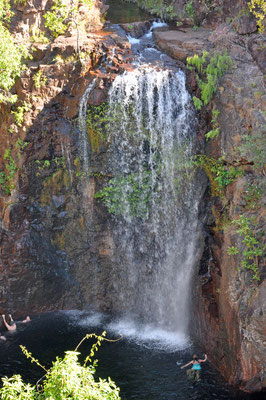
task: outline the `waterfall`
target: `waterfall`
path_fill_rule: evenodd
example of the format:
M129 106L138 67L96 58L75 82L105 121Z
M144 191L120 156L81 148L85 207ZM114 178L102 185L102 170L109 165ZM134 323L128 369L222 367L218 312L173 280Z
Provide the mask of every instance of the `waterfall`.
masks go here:
M79 106L78 125L79 130L80 134L80 152L82 157L83 163L83 171L86 175L88 172L89 164L88 137L86 121L87 111L87 107L88 99L92 90L94 89L96 81L96 77L86 89L82 97L81 98Z
M131 72L126 72L115 79L109 91L109 105L107 130L109 135L108 158L107 168L113 177L97 195L105 204L112 215L115 248L113 252L108 289L112 294L112 306L114 312L156 327L186 334L189 320L189 305L192 294L191 279L197 256L197 249L200 232L198 225L198 207L204 186L195 175L192 161L195 150L195 126L196 122L189 95L185 87L185 77L182 71L158 69L143 65Z

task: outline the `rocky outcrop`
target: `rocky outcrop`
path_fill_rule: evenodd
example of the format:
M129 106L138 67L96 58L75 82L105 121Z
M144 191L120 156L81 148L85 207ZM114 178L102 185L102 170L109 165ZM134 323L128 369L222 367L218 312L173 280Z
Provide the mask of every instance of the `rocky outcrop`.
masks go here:
M95 79L95 86L89 98L89 103L96 105L104 101L106 89L116 74L124 71L131 59L130 46L126 39L109 30L83 34L78 37L74 30L69 37L61 36L47 44L34 43L33 59L28 64L28 69L17 82L13 91L17 93L19 100L14 106L1 104L0 111L0 153L1 187L0 206L1 210L0 241L1 248L0 261L1 280L0 285L1 312L12 312L16 318L26 314L54 309L83 308L89 303L93 292L94 282L90 283L92 289L88 290L89 278L84 271L84 264L95 264L95 252L105 260L110 250L111 242L106 229L106 218L95 211L92 216L96 178L93 173L88 181L84 182L81 161L79 157L79 132L77 120L80 100L89 84ZM22 123L18 124L14 117L14 112L27 104L22 114ZM90 234L92 227L97 232L95 242L91 241ZM103 310L111 300L107 298L100 304ZM45 4L38 2L34 2L35 9L39 4L42 12ZM26 16L24 7L21 12Z
M208 120L208 109L217 109L220 113L219 117L220 135L215 139L207 143L206 156L218 158L222 156L225 164L234 166L241 164L242 176L229 185L221 195L213 197L210 193L205 199L209 214L206 221L206 244L199 272L197 306L193 331L197 331L197 337L208 351L215 366L219 369L229 382L247 391L261 390L265 386L266 380L264 369L265 361L263 347L263 326L265 326L265 272L263 268L263 259L259 258L260 278L256 283L252 278L252 273L241 267L241 255L228 256L228 248L240 243L241 238L236 232L236 228L230 222L242 215L255 220L255 231L261 232L265 223L265 215L263 211L263 198L253 193L254 199L252 205L246 192L264 180L262 169L255 168L251 159L243 159L238 149L245 140L246 135L254 135L265 130L265 114L264 67L265 57L256 48L262 45L262 37L258 40L257 36L243 37L236 33L232 26L224 24L212 32L201 28L195 32L190 28L164 32L155 32L155 39L158 46L173 57L183 61L193 54L201 54L205 49L211 54L228 52L233 62L233 67L220 82L219 88L213 100L201 114L203 120ZM206 132L206 124L201 123L201 138Z

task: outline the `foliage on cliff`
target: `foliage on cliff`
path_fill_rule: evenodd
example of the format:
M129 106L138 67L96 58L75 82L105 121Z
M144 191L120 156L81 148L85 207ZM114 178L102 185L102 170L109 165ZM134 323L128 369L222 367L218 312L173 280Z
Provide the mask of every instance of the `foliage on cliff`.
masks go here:
M251 0L248 4L249 10L253 13L256 18L258 27L259 27L259 32L261 33L265 31L266 5L266 1L264 0Z
M17 95L10 95L9 91L15 83L16 78L20 76L21 74L26 68L24 61L29 55L28 49L25 45L21 44L20 45L15 42L8 28L8 24L13 13L12 13L9 0L4 0L4 2L0 3L0 51L1 55L0 62L0 102L7 102L14 103L17 99Z
M63 359L57 358L52 367L48 370L43 366L29 353L25 347L20 346L24 354L34 363L41 367L45 372L45 378L41 379L42 383L34 386L24 383L20 375L15 375L10 378L2 378L3 387L0 390L1 400L9 400L13 399L28 400L44 400L48 399L73 400L77 399L82 400L88 399L93 400L120 400L119 389L111 379L106 380L99 378L99 382L94 378L97 364L97 359L92 362L92 358L103 340L107 340L105 337L106 332L103 332L101 337L94 334L87 334L74 351L66 351ZM78 350L80 344L85 340L96 336L97 341L92 347L90 353L82 366L77 359L79 354ZM87 365L89 360L90 365Z

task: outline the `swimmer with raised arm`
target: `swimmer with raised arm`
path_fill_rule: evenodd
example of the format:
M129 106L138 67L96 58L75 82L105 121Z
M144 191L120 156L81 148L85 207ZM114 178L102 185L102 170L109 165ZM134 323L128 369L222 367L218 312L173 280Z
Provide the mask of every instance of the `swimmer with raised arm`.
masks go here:
M9 314L10 322L10 324L7 323L6 319L4 314L2 315L3 321L5 325L9 332L10 331L15 331L16 329L16 325L11 315L12 314Z
M188 378L196 381L200 381L201 375L201 367L200 363L205 362L206 362L207 358L207 354L205 354L205 358L203 359L199 359L195 353L193 356L193 357L192 361L183 366L181 366L181 370L182 369L190 365L192 365L192 368L188 370L187 369L187 374Z

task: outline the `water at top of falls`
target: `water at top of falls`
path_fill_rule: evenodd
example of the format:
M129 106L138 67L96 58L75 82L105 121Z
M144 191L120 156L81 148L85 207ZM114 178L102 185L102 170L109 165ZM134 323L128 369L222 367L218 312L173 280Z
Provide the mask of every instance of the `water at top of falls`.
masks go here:
M196 145L196 119L190 96L186 90L184 73L176 67L173 60L154 49L155 57L155 66L149 62L149 47L143 48L142 38L138 45L140 56L133 71L127 71L115 78L109 90L106 115L107 163L104 167L104 173L113 177L105 182L99 196L109 211L111 224L111 234L114 246L110 255L110 263L108 277L108 295L111 299L111 312L120 317L108 326L114 330L119 329L137 341L142 337L143 341L158 342L166 340L182 347L189 344L188 329L192 291L192 274L200 254L200 242L202 235L198 220L198 206L206 184L192 166ZM89 154L87 150L82 153L88 158L83 164L89 168ZM80 110L85 110L85 94ZM102 284L99 283L98 292L102 297ZM149 32L144 38L145 44L149 39ZM102 279L97 274L96 282Z

